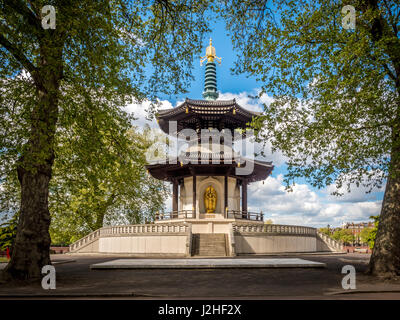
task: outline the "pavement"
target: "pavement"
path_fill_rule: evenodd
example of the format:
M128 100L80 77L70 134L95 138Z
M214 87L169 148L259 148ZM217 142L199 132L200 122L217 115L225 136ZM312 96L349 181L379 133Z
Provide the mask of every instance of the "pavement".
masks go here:
M113 255L63 255L59 254L50 256L56 269L56 290L43 290L39 283L31 284L4 282L0 284L0 299L28 298L81 299L250 299L323 299L327 300L370 299L400 299L400 280L388 282L365 274L370 255L366 254L313 254L277 256L251 256L219 259L219 260L260 259L301 259L325 264L325 268L224 268L184 269L180 268L164 269L91 269L89 266L119 259L133 259L132 257ZM353 265L356 271L356 289L344 290L341 285L343 277L347 276L341 272L344 265Z
M220 259L214 258L204 258L202 259L118 259L106 262L94 264L89 267L92 269L209 269L222 268L226 269L235 268L304 268L325 267L326 264L297 258L259 258L255 259L237 258Z

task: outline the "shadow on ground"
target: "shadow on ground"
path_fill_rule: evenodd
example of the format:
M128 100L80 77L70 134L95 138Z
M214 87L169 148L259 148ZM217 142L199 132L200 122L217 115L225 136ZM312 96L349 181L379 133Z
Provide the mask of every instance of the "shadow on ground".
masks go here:
M100 297L111 298L115 297L146 298L216 298L283 299L287 298L296 299L347 299L354 298L377 299L385 297L389 299L400 299L400 281L386 282L364 274L369 260L369 255L361 254L310 255L285 256L326 263L327 267L323 268L229 269L144 269L90 270L90 265L97 263L124 258L120 256L90 255L52 255L52 262L64 262L55 265L56 271L56 290L43 290L39 283L27 285L17 284L8 282L0 284L0 298L28 296L73 297ZM351 292L342 290L341 282L344 276L341 272L343 265L353 265L356 270L356 279L357 289ZM275 258L274 255L262 258Z

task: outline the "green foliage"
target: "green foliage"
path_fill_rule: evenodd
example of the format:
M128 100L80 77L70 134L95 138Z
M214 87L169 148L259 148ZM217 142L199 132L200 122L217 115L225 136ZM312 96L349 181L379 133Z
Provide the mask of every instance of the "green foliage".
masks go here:
M34 173L42 166L54 164L49 190L49 203L52 216L51 231L54 243L70 242L103 224L120 221L139 222L159 209L165 195L165 186L145 175L143 153L147 140L136 132L129 133L132 118L123 111L123 107L133 101L140 102L145 98L156 103L158 94L177 94L184 91L191 79L194 57L199 57L205 33L209 31L207 14L208 1L149 1L108 0L72 2L58 1L0 1L0 134L0 183L1 193L0 214L8 217L18 208L20 193L16 172L17 167ZM41 25L41 8L49 3L56 8L56 29L43 29ZM22 201L28 203L32 200L27 193ZM29 250L28 244L21 246Z
M327 227L322 227L324 228L319 228L318 231L328 236L331 236L331 232L332 233L330 229Z
M370 228L365 228L361 231L360 236L361 239L363 243L367 243L370 249L374 249L376 234L378 229L379 219L379 215L376 216L370 216L370 219L374 220L374 227Z
M154 220L154 212L162 210L167 194L167 189L163 182L155 179L148 175L145 168L145 151L152 143L148 128L141 133L132 128L124 132L114 131L108 134L102 131L98 134L86 135L82 133L76 135L79 139L71 140L65 132L62 136L58 137L62 146L58 150L62 153L55 162L54 171L50 192L50 209L52 217L50 232L53 243L71 243L106 224L129 224L142 223L146 220ZM71 135L75 135L76 131L71 131Z
M371 217L369 218L374 220L374 227L370 231L366 240L368 240L365 242L367 242L371 250L372 248L373 250L375 243L376 235L378 230L379 220L379 215L375 216L369 216Z
M333 239L339 241L343 242L345 244L352 244L354 241L355 240L354 235L353 235L351 230L347 229L338 229L340 230L336 230L332 236Z
M272 143L273 151L280 149L289 159L285 181L288 187L299 177L303 177L315 187L321 188L336 182L338 187L362 184L370 188L381 186L389 171L391 160L400 157L398 153L392 151L400 142L392 132L399 132L400 116L400 42L398 28L400 24L400 4L396 1L351 1L344 3L354 5L357 14L355 31L342 28L342 1L309 0L289 1L252 1L226 0L226 6L220 13L225 17L235 47L239 52L235 72L255 76L263 83L260 95L266 93L274 95L274 103L265 106L265 114L254 121L253 125L261 141Z
M0 27L0 127L0 179L3 180L16 166L17 159L29 149L32 124L37 120L33 111L39 102L38 89L44 82L49 80L49 72L55 77L62 67L61 78L57 94L57 130L62 131L76 125L84 127L96 118L106 131L108 125L116 126L116 121L106 119L118 113L121 115L121 107L133 100L140 101L145 98L155 101L158 93L175 94L184 91L192 77L193 58L198 56L203 45L203 35L209 30L205 16L209 1L144 1L85 1L79 4L62 1L50 1L56 9L56 30L44 30L40 24L41 8L49 2L41 1L0 2L0 18L3 22ZM50 55L62 49L61 67L55 60L46 61L46 65L50 64L48 71L39 67L45 53ZM42 154L36 154L31 164L36 164L45 159L47 149L52 147L50 139L49 145L43 148ZM93 131L99 129L92 126Z
M16 170L6 176L4 180L0 182L0 222L8 221L18 212L20 203L20 188L18 180Z
M360 237L361 242L364 244L368 243L369 246L368 240L370 239L371 233L373 229L374 228L363 228L360 233L359 235Z
M8 248L11 250L14 240L16 236L18 221L18 214L15 214L10 220L0 225L0 251L4 251Z

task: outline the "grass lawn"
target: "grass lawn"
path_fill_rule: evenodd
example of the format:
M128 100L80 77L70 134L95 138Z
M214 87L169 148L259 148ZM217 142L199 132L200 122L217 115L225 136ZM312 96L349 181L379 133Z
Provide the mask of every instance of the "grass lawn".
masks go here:
M9 260L5 257L0 257L0 263L3 262L8 262Z

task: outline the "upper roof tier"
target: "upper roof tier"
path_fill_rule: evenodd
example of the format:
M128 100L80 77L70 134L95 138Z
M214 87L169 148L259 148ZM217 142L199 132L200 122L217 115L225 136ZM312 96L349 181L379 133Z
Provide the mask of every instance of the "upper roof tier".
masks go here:
M160 161L154 161L146 165L147 170L153 177L157 179L171 182L176 179L180 179L193 176L225 176L225 175L249 182L261 181L266 179L271 173L274 167L271 162L262 161L238 156L237 159L232 159L232 155L228 154L225 161L225 154L209 154L200 152L194 154L184 155L180 158L178 157L170 157L166 162L164 158ZM247 172L237 173L235 169L239 167L240 163L242 168L249 166ZM213 163L213 160L218 160L217 163Z
M193 100L186 98L185 102L177 107L158 111L157 117L157 121L160 127L165 133L175 135L176 132L169 132L169 121L177 121L177 133L184 129L188 128L193 129L200 134L200 129L207 129L212 128L220 130L227 129L231 130L232 133L234 129L246 129L254 116L258 116L262 113L247 110L243 108L234 100Z

